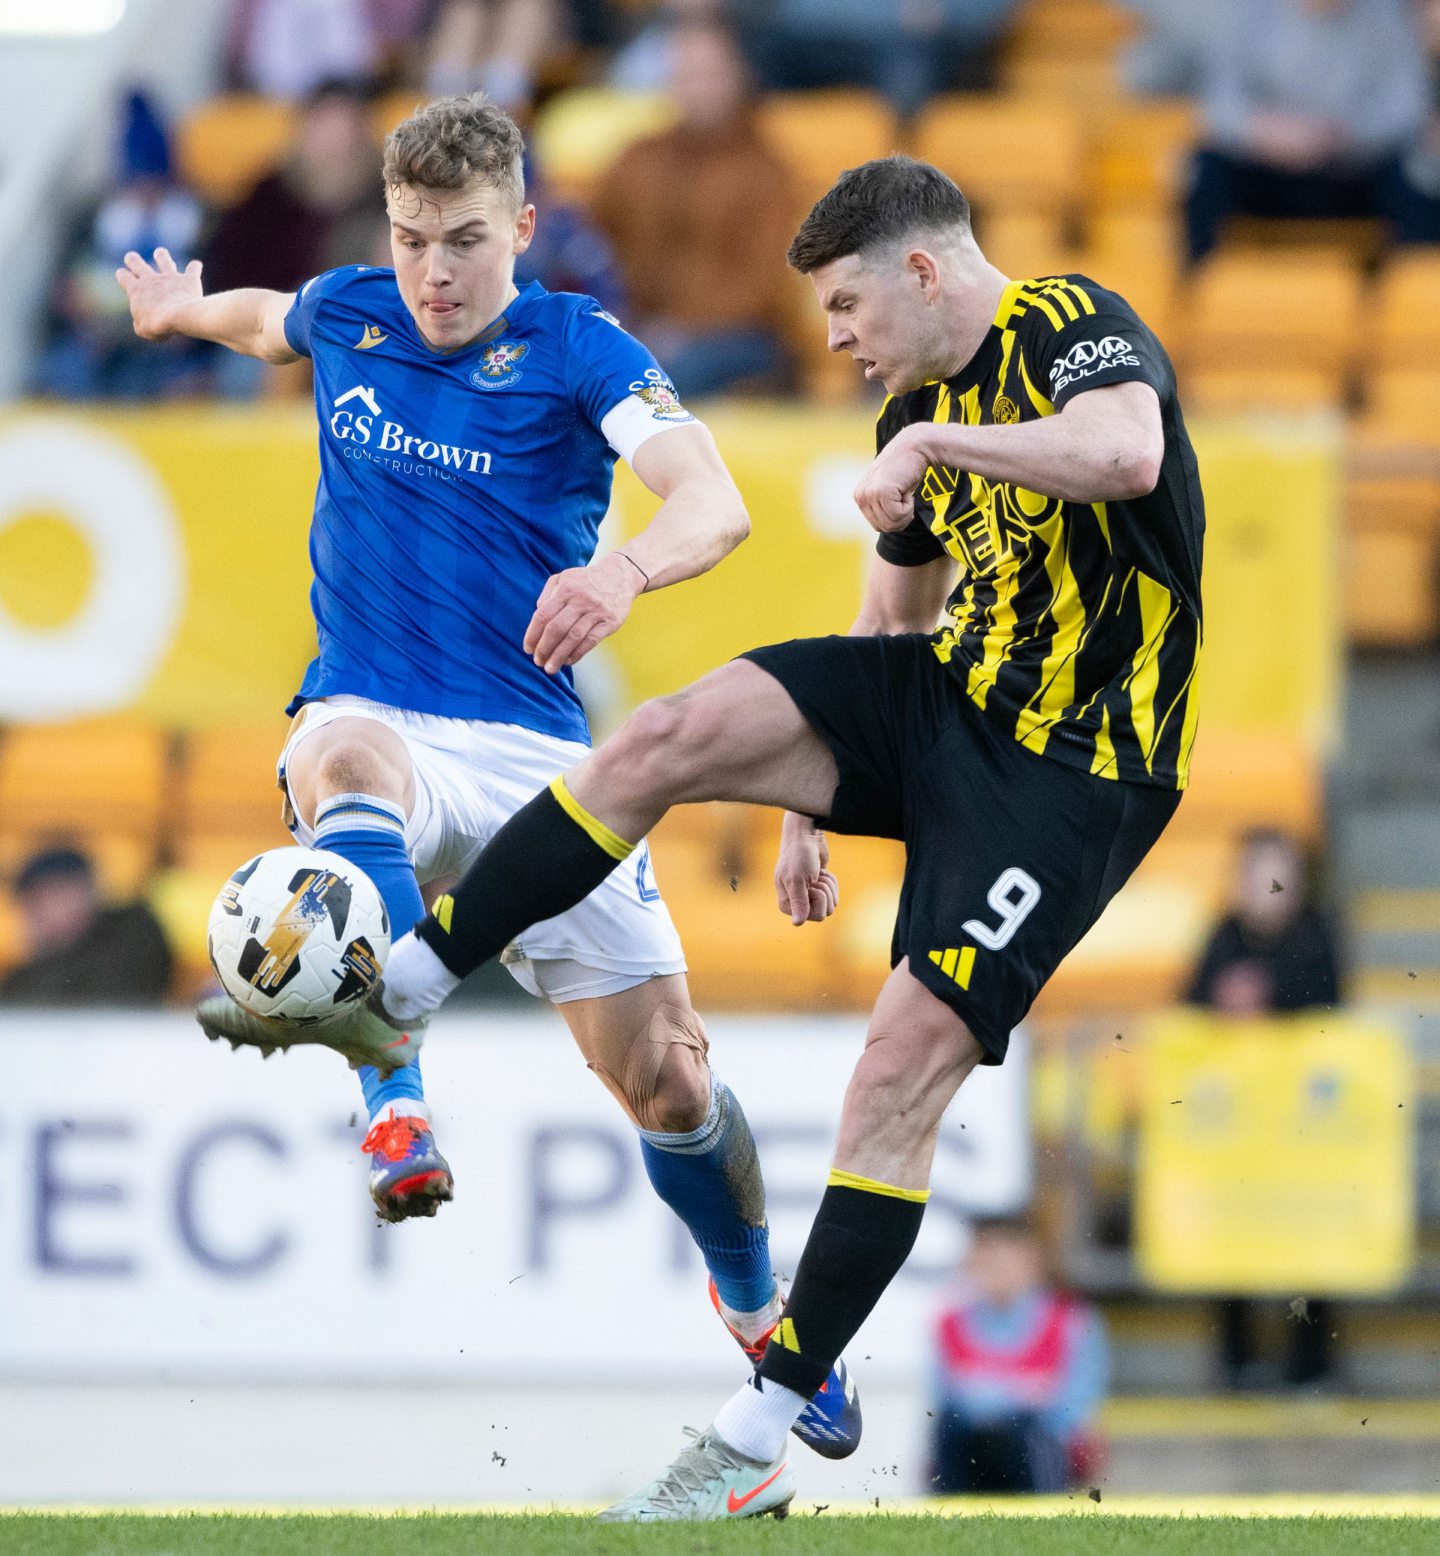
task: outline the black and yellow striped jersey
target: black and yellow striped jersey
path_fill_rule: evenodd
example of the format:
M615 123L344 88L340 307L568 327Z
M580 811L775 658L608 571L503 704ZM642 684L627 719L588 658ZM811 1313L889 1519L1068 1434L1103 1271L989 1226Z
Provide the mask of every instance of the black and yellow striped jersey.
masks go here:
M1084 391L1134 379L1150 384L1160 397L1165 451L1157 487L1143 498L1090 504L1069 502L947 468L930 468L915 498L916 518L906 530L879 538L879 556L898 565L919 565L948 553L964 566L933 649L979 707L1033 751L1113 779L1184 789L1196 727L1196 688L1201 639L1200 581L1204 512L1197 465L1177 400L1174 370L1160 344L1124 299L1080 275L1010 282L983 343L959 374L886 401L876 429L879 449L912 422L1013 423L1049 416Z

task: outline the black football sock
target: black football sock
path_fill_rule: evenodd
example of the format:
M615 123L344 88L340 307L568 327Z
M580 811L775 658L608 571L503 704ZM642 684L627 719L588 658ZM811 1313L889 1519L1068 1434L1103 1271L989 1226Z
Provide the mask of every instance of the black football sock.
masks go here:
M907 1258L918 1235L929 1191L904 1189L834 1169L800 1259L784 1311L761 1360L757 1375L810 1399L822 1388L833 1366Z
M429 915L416 926L416 934L431 948L449 971L461 978L501 952L522 930L566 911L587 897L635 847L583 809L560 777L514 814L497 832L452 892L438 899Z

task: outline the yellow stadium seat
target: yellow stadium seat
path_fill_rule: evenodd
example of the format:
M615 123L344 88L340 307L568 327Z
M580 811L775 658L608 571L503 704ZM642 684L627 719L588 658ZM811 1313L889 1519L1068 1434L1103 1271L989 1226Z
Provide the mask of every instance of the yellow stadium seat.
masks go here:
M759 130L775 154L787 164L794 179L801 216L827 191L841 172L897 150L898 141L895 114L882 97L862 90L827 90L823 91L773 93L762 99L758 107Z
M1391 258L1375 285L1369 320L1374 337L1373 348L1377 362L1390 367L1435 372L1440 361L1440 246L1401 250Z
M1094 130L1107 121L1122 90L1116 62L1106 57L1080 55L1048 54L1017 57L1007 62L1002 71L1002 82L1007 94L1039 101L1063 101L1072 108L1088 130Z
M1282 733L1204 728L1196 743L1190 788L1169 829L1176 840L1233 833L1260 826L1280 828L1308 841L1319 836L1323 805L1319 770L1315 759L1300 741Z
M7 971L24 957L25 950L23 924L17 906L7 894L0 894L0 975Z
M1111 0L1027 0L1012 24L1006 42L1006 56L1016 58L1061 55L1072 57L1110 57L1139 30L1137 20L1128 8Z
M261 178L277 167L284 156L294 129L296 114L291 104L248 94L235 94L217 98L192 112L178 125L178 165L188 183L211 204L222 206L236 202Z
M623 152L636 141L660 132L675 121L675 107L663 93L635 92L606 87L577 87L554 96L538 114L531 137L536 159L548 186L557 194L583 200Z
M1338 411L1343 405L1344 385L1338 372L1317 368L1262 364L1253 366L1194 366L1181 373L1178 380L1183 402L1188 411L1220 416L1230 416L1271 411L1285 412Z
M975 225L976 238L988 260L1009 276L1019 278L1041 277L1072 272L1078 267L1079 259L1066 241L1064 224L1056 214L1003 210L977 217Z
M1365 385L1365 406L1361 425L1381 436L1430 448L1440 447L1440 362L1433 362L1428 368L1380 367L1371 372Z
M1186 369L1266 370L1301 377L1276 379L1272 389L1288 404L1315 399L1315 387L1303 383L1303 372L1323 375L1334 401L1342 396L1360 328L1362 295L1359 271L1347 255L1336 251L1277 250L1224 250L1210 257L1197 273L1186 298L1183 356Z
M393 90L384 94L375 102L372 112L372 123L377 139L382 142L397 126L430 100L430 94L417 89L407 88Z
M1413 648L1432 643L1440 633L1440 536L1400 525L1388 524L1380 526L1357 525L1346 532L1344 557L1344 613L1348 640L1357 646L1383 648Z
M984 215L998 211L1038 212L1068 218L1075 212L1083 174L1084 147L1079 114L1064 104L1020 97L957 94L935 98L922 114L915 128L915 154L951 175Z
M1432 642L1440 631L1440 460L1435 449L1394 441L1398 435L1392 427L1376 428L1373 412L1363 425L1353 427L1345 491L1344 611L1348 640L1360 646L1413 647Z
M0 828L7 834L45 830L77 830L89 833L103 829L158 837L167 801L169 746L165 732L143 724L98 721L87 724L11 727L0 742Z
M258 725L225 726L188 732L181 746L181 763L175 811L187 848L214 836L239 831L270 840L260 846L281 846L287 838L280 820L282 798L276 784L276 761L285 738L286 726L279 720Z
M656 878L679 929L685 947L691 988L701 1008L814 1008L815 1001L845 986L844 974L831 969L836 941L830 926L806 926L804 932L793 927L777 910L770 869L757 866L728 875L718 868L715 852L708 844L672 838L656 854Z
M1094 151L1093 204L1096 210L1136 210L1168 213L1176 207L1183 185L1185 170L1198 133L1196 107L1187 99L1120 100L1107 116Z

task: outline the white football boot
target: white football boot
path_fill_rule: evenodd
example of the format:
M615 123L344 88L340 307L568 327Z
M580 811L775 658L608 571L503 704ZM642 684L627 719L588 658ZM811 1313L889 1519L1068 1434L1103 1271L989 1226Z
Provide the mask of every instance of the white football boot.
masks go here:
M689 1428L685 1430L695 1441L649 1485L598 1515L601 1522L721 1521L762 1516L786 1517L796 1491L795 1478L784 1455L767 1465L745 1457L714 1435L713 1428L700 1435Z
M259 1048L263 1056L301 1044L319 1044L336 1050L355 1068L372 1064L383 1077L412 1061L423 1044L426 1020L407 1023L404 1030L392 1024L382 1011L378 984L365 1001L324 1022L302 1025L260 1017L245 1010L225 993L204 999L197 1008L196 1018L210 1040L228 1039L233 1050L242 1045Z

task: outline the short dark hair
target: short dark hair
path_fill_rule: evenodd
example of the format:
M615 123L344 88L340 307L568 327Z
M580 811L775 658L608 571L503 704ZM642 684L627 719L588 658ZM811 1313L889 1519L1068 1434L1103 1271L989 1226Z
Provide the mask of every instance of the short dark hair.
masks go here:
M89 857L76 848L66 845L56 845L43 848L29 857L21 866L14 880L14 891L18 897L54 881L94 882L94 866Z
M788 264L804 275L845 256L862 253L883 243L896 242L920 230L962 227L968 236L970 225L970 204L961 190L946 174L929 164L898 153L846 171L809 212L787 253Z

